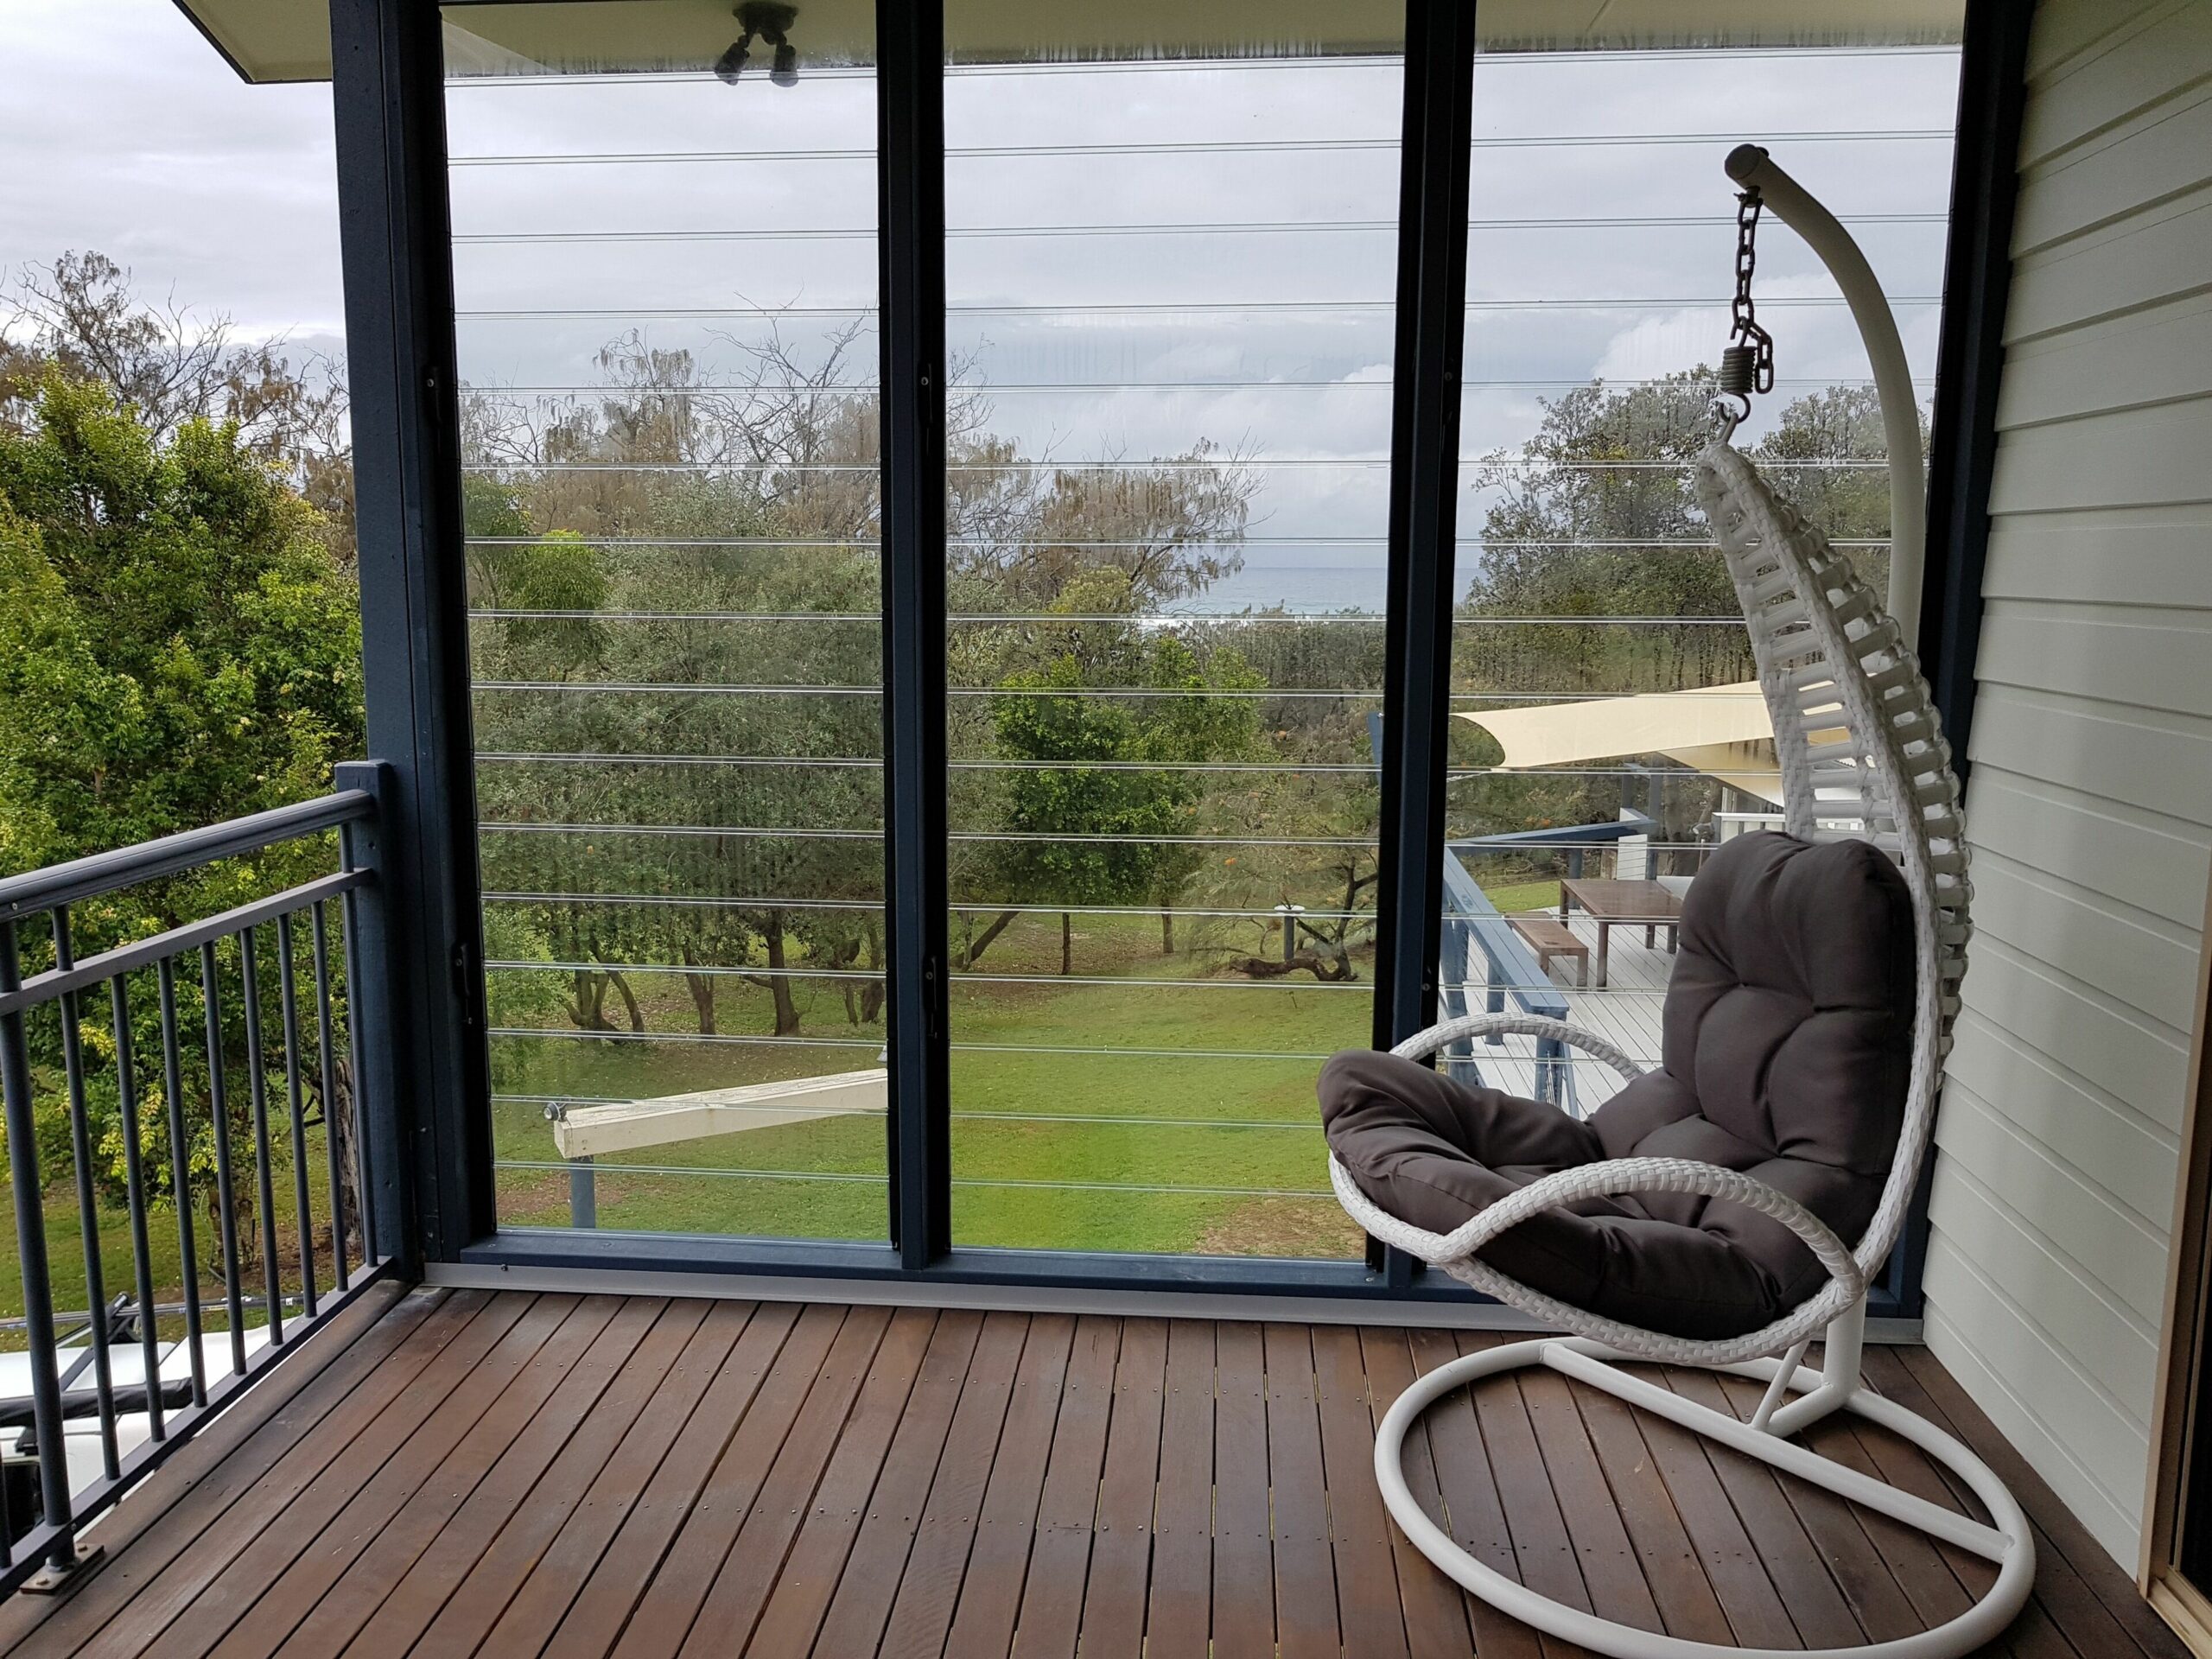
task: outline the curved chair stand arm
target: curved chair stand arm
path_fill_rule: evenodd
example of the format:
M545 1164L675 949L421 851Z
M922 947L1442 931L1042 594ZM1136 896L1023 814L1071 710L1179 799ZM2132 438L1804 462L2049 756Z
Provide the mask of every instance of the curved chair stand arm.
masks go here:
M1653 1158L1607 1160L1572 1168L1539 1179L1495 1203L1449 1234L1436 1234L1397 1218L1370 1198L1332 1154L1329 1165L1332 1189L1345 1210L1371 1235L1545 1322L1636 1357L1665 1363L1717 1366L1770 1356L1811 1337L1864 1301L1866 1279L1853 1253L1835 1233L1793 1198L1743 1173L1686 1160ZM1628 1325L1570 1306L1523 1284L1478 1259L1476 1253L1508 1229L1539 1212L1583 1199L1640 1191L1698 1193L1743 1204L1783 1224L1808 1245L1830 1276L1825 1287L1780 1319L1739 1338L1712 1340L1683 1338Z
M1580 1166L1529 1183L1446 1235L1412 1227L1373 1204L1332 1155L1331 1181L1344 1207L1374 1235L1541 1319L1579 1333L1491 1347L1443 1365L1421 1377L1391 1406L1377 1432L1374 1464L1386 1507L1418 1549L1465 1590L1535 1628L1613 1659L1782 1659L1783 1650L1746 1649L1691 1641L1617 1623L1545 1597L1477 1560L1433 1521L1404 1480L1403 1438L1427 1406L1455 1389L1522 1366L1545 1366L1997 1565L1996 1580L1977 1603L1947 1623L1910 1637L1857 1648L1797 1652L1798 1659L1956 1659L1993 1640L2018 1614L2033 1587L2035 1549L2027 1518L2002 1482L1961 1442L1912 1413L1858 1386L1866 1283L1856 1256L1837 1235L1793 1198L1741 1173L1683 1159L1625 1159ZM1782 1319L1740 1338L1700 1343L1628 1326L1557 1302L1478 1261L1473 1253L1524 1219L1583 1198L1651 1191L1694 1192L1744 1204L1789 1226L1831 1274L1826 1287ZM1958 1477L1990 1512L1988 1525L1832 1460L1786 1437L1835 1411L1850 1411L1905 1439ZM1766 1383L1766 1395L1751 1421L1713 1408L1618 1367L1622 1360L1657 1360L1726 1371ZM1822 1371L1797 1365L1811 1335L1827 1335ZM1792 1388L1801 1397L1776 1408Z
M1918 1497L1607 1362L1612 1356L1599 1344L1574 1338L1541 1338L1482 1350L1438 1367L1419 1378L1392 1404L1377 1429L1374 1461L1379 1486L1392 1517L1420 1551L1468 1592L1545 1633L1617 1659L1953 1659L1979 1650L2005 1630L2027 1600L2034 1580L2035 1548L2026 1515L1996 1475L1957 1440L1892 1402L1859 1389L1842 1407L1910 1442L1955 1475L1989 1511L1989 1524ZM1979 1601L1943 1624L1906 1637L1853 1648L1802 1650L1744 1648L1684 1639L1616 1622L1547 1598L1478 1560L1433 1521L1408 1485L1402 1469L1403 1439L1428 1407L1458 1388L1529 1365L1542 1365L1810 1484L1997 1565L1996 1579ZM1755 1377L1777 1375L1781 1367L1772 1360L1734 1369ZM1802 1386L1815 1381L1814 1373L1799 1371L1793 1380Z

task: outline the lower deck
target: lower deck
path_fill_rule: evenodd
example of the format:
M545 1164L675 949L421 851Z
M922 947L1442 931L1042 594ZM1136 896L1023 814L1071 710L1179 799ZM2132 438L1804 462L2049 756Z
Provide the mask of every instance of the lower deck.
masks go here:
M67 1594L0 1603L0 1651L28 1656L498 1655L1069 1656L1185 1659L1327 1656L1534 1659L1572 1651L1464 1599L1390 1525L1370 1468L1375 1422L1416 1372L1502 1337L1491 1332L543 1294L378 1288L345 1311L86 1534L105 1554ZM1789 1649L1898 1637L1960 1611L1986 1584L1981 1564L1548 1372L1529 1371L1446 1398L1408 1440L1408 1478L1434 1515L1480 1557L1555 1598L1685 1638ZM1923 1351L1872 1350L1870 1381L1967 1440L2012 1486L2038 1524L2037 1595L1997 1651L2027 1659L2178 1659L2182 1649L2106 1557ZM1940 1499L1944 1478L1901 1442L1870 1428L1831 1422L1809 1437L1817 1450ZM1678 1392L1750 1411L1735 1382L1669 1371Z

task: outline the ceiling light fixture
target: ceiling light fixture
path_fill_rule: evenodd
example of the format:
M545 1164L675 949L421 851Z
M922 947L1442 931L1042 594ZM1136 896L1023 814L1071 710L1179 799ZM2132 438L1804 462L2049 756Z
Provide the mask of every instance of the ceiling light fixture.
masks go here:
M769 77L772 85L787 87L798 84L797 53L786 36L798 15L797 7L774 0L747 0L734 11L742 32L714 66L714 73L726 84L736 86L749 59L751 45L757 37L774 48Z

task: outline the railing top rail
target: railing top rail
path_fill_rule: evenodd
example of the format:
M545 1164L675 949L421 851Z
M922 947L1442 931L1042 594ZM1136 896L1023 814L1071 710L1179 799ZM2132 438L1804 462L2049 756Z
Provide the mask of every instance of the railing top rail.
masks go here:
M0 1017L17 1014L173 957L282 917L306 912L326 899L337 898L367 883L365 872L348 871L327 875L205 918L35 976L11 990L0 991Z
M0 923L13 922L65 905L343 824L374 817L376 797L363 790L345 790L306 801L0 880Z

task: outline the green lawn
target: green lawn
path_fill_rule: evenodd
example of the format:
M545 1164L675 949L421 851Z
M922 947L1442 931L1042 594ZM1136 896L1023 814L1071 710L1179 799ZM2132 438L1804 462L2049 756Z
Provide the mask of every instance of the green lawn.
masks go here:
M53 1305L61 1312L86 1308L86 1264L74 1187L66 1177L48 1190L44 1209L45 1234ZM297 1297L303 1281L291 1166L282 1123L271 1122L278 1143L272 1150L271 1167L278 1241L276 1281L280 1296ZM149 1268L156 1302L170 1305L181 1300L184 1281L181 1234L175 1206L162 1202L150 1210L147 1229ZM136 1296L136 1269L128 1212L122 1205L103 1204L97 1208L105 1297ZM205 1330L219 1332L229 1328L223 1307L221 1236L216 1220L196 1206L192 1217ZM327 1287L333 1282L324 1144L319 1129L308 1130L309 1230L318 1286ZM10 1192L0 1186L0 1316L18 1316L24 1311L16 1215ZM266 1277L257 1246L259 1219L251 1210L241 1214L244 1294L257 1295L265 1289ZM234 1187L250 1207L254 1202L259 1179L250 1142L235 1148ZM157 1321L164 1337L181 1337L185 1325L181 1314ZM21 1349L21 1332L0 1332L0 1349ZM257 1326L264 1318L257 1309L248 1308L245 1323Z
M1076 978L1113 983L1014 984L956 977L950 1001L956 1242L969 1244L1156 1251L1255 1249L1332 1254L1357 1242L1326 1189L1313 1085L1322 1055L1369 1039L1372 993L1365 978L1349 986L1192 975L1188 957L1161 958L1154 919L1084 917L1077 931ZM880 1118L855 1117L766 1128L602 1162L596 1179L601 1225L873 1238L884 1233L885 1127ZM808 1048L518 1039L502 1039L505 1092L634 1097L873 1065L882 1027L849 1026L838 998L822 990L803 1003L802 1036L849 1039L859 1046ZM508 1169L501 1175L503 1219L561 1225L568 1220L569 1177L560 1169ZM982 976L1058 976L1058 925L1041 918L1010 931L978 966ZM502 1101L494 1134L502 1159L549 1163L556 1159L550 1128L534 1102ZM759 1035L772 1030L765 993L726 995L722 1029ZM656 1027L682 1033L688 1007L675 992L649 1015ZM634 1162L702 1171L702 1175L620 1172ZM1049 1052L1099 1048L1139 1051L1109 1054ZM1226 1190L1165 1193L1161 1185ZM1194 1048L1236 1058L1186 1058Z

